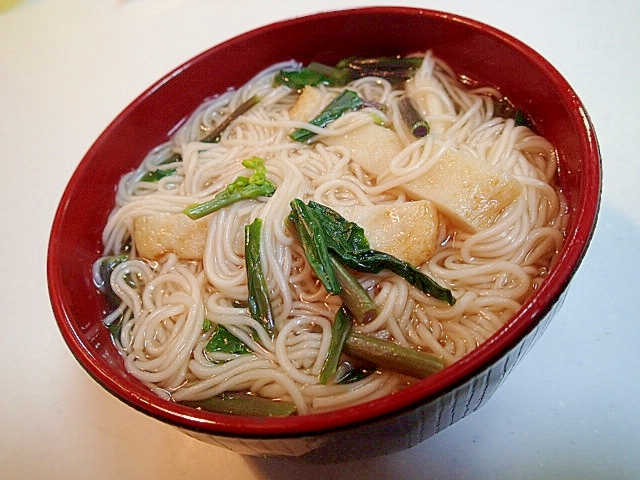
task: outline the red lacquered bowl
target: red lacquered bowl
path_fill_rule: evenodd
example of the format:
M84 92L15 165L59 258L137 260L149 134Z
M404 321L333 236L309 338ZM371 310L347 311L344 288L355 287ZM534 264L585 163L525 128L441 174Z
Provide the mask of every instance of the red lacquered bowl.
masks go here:
M601 163L596 137L585 108L564 78L544 58L518 40L494 28L460 16L422 9L377 7L323 13L268 25L218 45L180 66L143 93L110 124L81 161L64 192L53 223L48 253L48 278L51 302L61 333L78 362L107 391L139 411L177 427L201 440L245 454L295 456L318 462L330 462L384 454L411 447L478 409L492 394L542 332L561 305L568 286L587 249L595 227L601 188ZM328 413L286 418L250 418L202 412L160 399L127 372L102 323L103 299L97 294L91 278L91 263L101 254L101 233L113 204L115 187L121 176L138 165L149 149L166 140L173 128L207 98L248 81L256 73L274 62L295 59L306 63L313 60L331 64L348 55L376 56L403 54L431 49L458 72L499 88L516 104L523 106L535 121L536 129L557 147L560 160L560 183L569 200L570 216L565 244L546 281L510 322L464 359L401 392L365 404Z

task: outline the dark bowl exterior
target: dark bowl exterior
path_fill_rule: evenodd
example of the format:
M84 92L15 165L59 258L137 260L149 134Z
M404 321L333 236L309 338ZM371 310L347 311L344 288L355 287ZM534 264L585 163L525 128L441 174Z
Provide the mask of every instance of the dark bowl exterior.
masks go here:
M586 110L566 80L541 56L511 36L476 21L442 12L400 7L374 7L317 14L268 25L220 44L180 66L142 94L111 123L82 159L64 192L53 223L48 252L47 275L52 306L61 334L79 363L105 389L134 408L208 442L245 454L295 456L318 462L345 460L389 453L415 445L481 407L542 332L559 307L571 279L584 256L595 227L600 198L601 170L598 143ZM565 244L546 281L512 321L465 358L441 372L398 393L375 401L330 413L279 419L260 419L199 412L158 398L127 372L101 321L103 304L91 281L91 263L102 253L101 232L112 207L117 182L124 173L136 167L151 148L164 141L202 101L231 87L239 87L264 67L283 60L334 62L349 55L388 55L405 54L429 49L448 62L455 70L481 82L500 87L501 91L530 114L538 131L556 145L560 160L560 182L569 202L570 216Z

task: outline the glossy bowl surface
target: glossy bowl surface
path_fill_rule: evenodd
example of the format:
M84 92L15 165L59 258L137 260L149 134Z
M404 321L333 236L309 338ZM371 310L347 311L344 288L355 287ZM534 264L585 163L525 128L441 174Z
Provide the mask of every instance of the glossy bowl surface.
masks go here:
M601 162L595 133L580 99L559 72L535 51L507 34L473 20L442 12L400 7L375 7L323 13L284 21L253 30L210 49L175 69L138 97L104 131L78 165L64 193L53 222L48 253L48 282L52 306L61 334L79 363L106 390L136 409L213 444L247 454L299 456L317 462L338 461L388 453L413 446L470 413L484 403L540 334L560 305L570 281L585 254L596 223L601 187ZM205 99L244 83L264 67L288 59L331 63L350 55L373 56L405 54L431 49L457 71L483 83L500 87L501 91L530 114L538 131L556 145L560 160L560 182L570 205L570 217L565 244L546 281L514 319L468 356L441 372L398 393L366 404L325 414L273 419L241 417L202 412L159 399L127 372L101 321L103 304L91 280L91 264L101 253L101 232L113 204L116 184L123 174L136 167L151 148L166 140L175 127Z

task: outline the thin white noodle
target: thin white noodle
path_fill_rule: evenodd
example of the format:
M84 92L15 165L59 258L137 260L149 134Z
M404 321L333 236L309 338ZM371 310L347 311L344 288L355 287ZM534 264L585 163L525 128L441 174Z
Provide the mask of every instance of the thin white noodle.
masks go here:
M371 107L347 113L324 129L291 119L288 113L298 94L285 86L273 87L273 75L280 69L297 67L297 62L284 62L259 73L244 86L207 100L179 127L169 141L152 149L137 169L123 177L118 186L116 204L103 230L104 255L117 254L129 243L132 259L120 264L111 275L110 285L122 303L104 319L106 325L122 324L116 343L125 359L126 368L159 395L179 401L199 400L228 391L248 391L255 395L294 402L300 415L364 402L403 388L408 378L383 370L351 385L322 384L318 381L330 343L332 319L341 302L338 296L330 296L316 280L301 249L286 226L290 202L294 197L333 206L393 204L409 201L401 186L423 175L448 148L457 148L513 174L523 186L523 195L500 215L494 226L474 234L453 229L441 214L438 251L419 269L453 291L457 301L452 307L423 293L388 272L357 276L381 310L377 318L357 330L438 355L448 364L457 361L487 339L517 312L525 300L542 283L564 238L566 203L554 183L558 160L552 145L527 127L517 126L513 120L493 117L494 101L501 96L494 88L465 89L446 64L427 51L420 68L404 90L396 90L388 81L369 77L352 82L348 87L369 100L387 106L385 111ZM181 212L187 205L210 199L240 175L250 174L241 162L250 157L264 158L269 180L277 186L274 196L235 203L210 215L203 260L185 261L170 253L152 262L136 258L136 245L132 242L136 217ZM328 147L321 141L328 137L337 138L375 119L395 129L404 149L389 161L388 171L374 179L352 160L350 150L339 145ZM247 308L236 305L248 297L244 252L244 227L256 218L263 219L260 259L267 281L276 321L275 336L250 316ZM401 120L397 101L404 95L408 95L431 126L431 134L416 140ZM250 354L230 354L206 349L216 325L223 325L250 349ZM230 124L215 144L200 141L244 101L257 94L261 102ZM293 141L288 133L301 126L318 134L311 145ZM176 169L156 183L141 181L147 171ZM339 87L318 87L326 101L339 93ZM93 273L96 284L102 282L97 261Z

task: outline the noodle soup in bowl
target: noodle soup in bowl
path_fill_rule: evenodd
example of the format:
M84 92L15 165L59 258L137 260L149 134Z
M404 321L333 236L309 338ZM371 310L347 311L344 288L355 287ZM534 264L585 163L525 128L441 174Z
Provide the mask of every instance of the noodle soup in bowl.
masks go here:
M333 462L386 454L413 446L477 410L486 401L541 334L562 303L567 288L586 251L596 223L601 187L600 159L596 137L584 107L565 79L541 56L509 35L473 20L441 12L409 8L379 7L321 13L268 25L218 45L182 65L142 94L111 123L83 158L68 185L54 219L48 254L48 279L52 305L61 333L77 360L100 385L130 406L208 443L251 455L293 456L316 462Z

